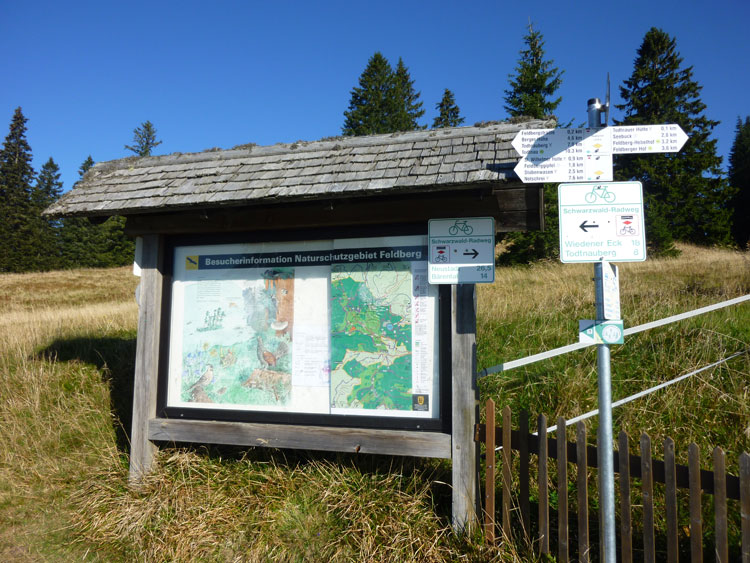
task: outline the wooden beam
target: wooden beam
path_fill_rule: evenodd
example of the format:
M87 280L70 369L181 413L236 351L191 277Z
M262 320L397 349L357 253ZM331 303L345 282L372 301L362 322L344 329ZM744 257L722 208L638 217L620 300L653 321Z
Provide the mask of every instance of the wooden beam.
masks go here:
M139 301L139 313L134 381L134 388L129 479L130 483L137 485L151 468L156 448L148 439L148 421L156 415L156 403L159 357L159 344L162 308L162 294L163 278L161 270L163 259L163 238L156 235L148 235L143 237L141 261L141 282L138 289Z
M394 430L326 427L295 425L154 418L148 423L148 436L150 440L162 442L188 442L327 451L442 458L451 458L450 435L441 433Z
M476 368L476 293L474 284L452 285L451 321L452 381L452 521L455 531L470 533L475 529L478 523L479 508L477 503L479 498L477 472L479 465L479 447L473 438L474 426L479 419L479 398L475 380Z
M539 229L541 225L541 190L537 185L501 187L490 184L480 188L401 195L370 197L354 197L291 203L236 207L195 208L165 213L141 214L127 217L126 232L131 235L158 234L191 234L254 231L273 231L358 225L381 225L426 222L434 218L491 216L495 218L498 232Z

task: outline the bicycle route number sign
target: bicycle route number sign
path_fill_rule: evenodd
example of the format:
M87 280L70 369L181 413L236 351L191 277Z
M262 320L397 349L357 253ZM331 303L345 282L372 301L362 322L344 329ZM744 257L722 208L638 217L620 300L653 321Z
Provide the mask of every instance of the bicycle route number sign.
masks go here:
M597 262L603 259L610 262L623 262L644 261L646 257L646 243L644 221L642 186L640 182L592 182L588 183L560 184L558 190L560 239L560 258L563 263Z
M488 283L494 282L495 272L495 223L492 217L475 218L430 219L428 224L429 251L428 278L429 284Z

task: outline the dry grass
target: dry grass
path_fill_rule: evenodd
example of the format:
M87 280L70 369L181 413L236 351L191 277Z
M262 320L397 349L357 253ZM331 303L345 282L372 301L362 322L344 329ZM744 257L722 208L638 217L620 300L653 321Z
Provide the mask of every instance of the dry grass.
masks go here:
M527 549L508 543L492 551L475 538L460 538L451 534L448 517L450 508L449 473L444 465L424 460L270 453L259 450L162 450L155 470L140 490L127 487L127 455L120 422L127 423L137 309L132 295L137 281L128 268L0 276L0 505L0 560L38 561L526 561L530 556ZM499 268L495 284L479 288L479 364L487 366L575 341L578 319L593 316L591 266L544 263L525 268ZM677 433L692 441L724 445L732 455L750 445L749 368L747 356L616 412L615 422L635 434L645 429L655 437ZM750 292L750 264L745 253L685 247L683 257L621 266L624 317L628 327ZM634 337L613 352L614 394L618 398L718 358L750 343L750 305L745 305ZM570 417L596 406L595 357L590 351L482 380L481 393L505 404Z

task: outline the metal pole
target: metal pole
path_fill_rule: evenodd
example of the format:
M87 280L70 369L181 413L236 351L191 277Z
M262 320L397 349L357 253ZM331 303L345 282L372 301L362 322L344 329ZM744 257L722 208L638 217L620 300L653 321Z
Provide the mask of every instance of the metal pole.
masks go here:
M600 504L600 528L603 532L602 560L607 563L616 563L616 537L613 452L612 411L610 356L610 349L608 344L598 344L597 349L598 395L599 411L598 454ZM604 279L603 262L594 263L596 306L596 313L597 321L605 321L602 284Z

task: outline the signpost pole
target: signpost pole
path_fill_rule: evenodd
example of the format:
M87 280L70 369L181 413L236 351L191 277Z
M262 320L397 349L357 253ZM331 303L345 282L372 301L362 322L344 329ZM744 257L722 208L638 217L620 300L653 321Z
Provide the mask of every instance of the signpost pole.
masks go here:
M597 346L598 397L599 407L598 452L600 503L600 527L603 531L603 539L601 553L603 562L616 563L616 536L614 480L612 415L611 384L611 365L610 348L608 344L602 343ZM594 264L594 275L596 302L596 321L606 321L604 309L604 262L600 261ZM588 100L588 127L602 127L601 114L607 109L596 98Z
M598 399L599 407L598 452L600 502L601 509L600 516L600 526L603 531L602 560L608 563L616 561L616 537L613 448L612 414L610 344L597 344ZM605 321L603 292L604 274L604 262L594 263L594 268L596 291L596 321Z

